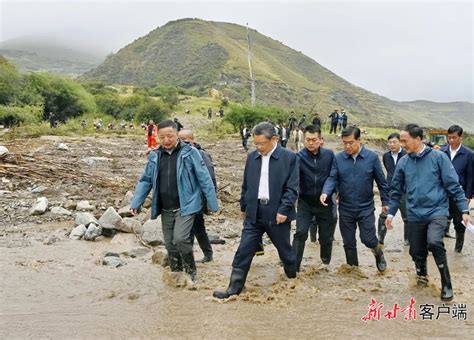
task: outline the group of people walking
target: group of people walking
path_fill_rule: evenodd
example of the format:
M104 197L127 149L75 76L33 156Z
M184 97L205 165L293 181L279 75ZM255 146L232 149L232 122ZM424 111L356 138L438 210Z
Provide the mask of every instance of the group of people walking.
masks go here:
M296 153L284 147L280 130L267 121L256 125L252 130L245 126L242 133L249 137L252 133L255 150L248 154L243 177L240 205L243 227L240 243L233 260L229 286L225 291L214 291L214 297L220 299L240 294L244 287L253 257L260 248L262 235L266 233L278 251L287 278L295 278L302 269L302 261L309 228L314 222L318 225L321 262L329 265L332 257L334 234L338 218L347 265L359 266L356 232L359 228L360 240L373 254L378 272L384 272L387 267L383 247L386 231L393 228L393 216L401 209L404 223L404 238L410 246L410 254L415 264L419 284L426 284L426 257L431 250L440 272L442 285L441 299L448 301L454 298L443 239L448 216L452 216L456 231L456 251L461 252L466 224L470 222L468 201L472 196L473 155L471 151L462 145L462 128L454 126L449 129L450 145L440 151L431 149L423 143L423 130L415 124L408 125L399 133L391 134L388 139L390 149L383 157L383 163L387 171L386 179L378 155L361 144L361 130L354 126L345 127L340 134L344 151L337 154L324 147L320 125L307 125L302 128L302 140L304 147ZM192 230L197 235L204 229L203 210L218 211L216 185L212 163L189 136L193 132L179 133L174 121L163 121L158 126L158 137L162 146L150 153L144 173L138 182L131 208L136 215L148 194L152 190L152 219L161 214L165 243L172 271L184 271L196 279L196 269L192 248ZM373 188L377 184L382 205L377 229ZM291 223L296 219L296 232L291 243ZM201 227L196 231L195 223ZM212 249L208 259L212 260Z

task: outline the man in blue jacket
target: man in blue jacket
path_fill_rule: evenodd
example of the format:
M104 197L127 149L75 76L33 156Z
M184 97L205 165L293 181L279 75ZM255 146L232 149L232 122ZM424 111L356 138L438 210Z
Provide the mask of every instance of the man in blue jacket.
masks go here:
M451 125L448 130L448 146L442 148L441 150L449 157L458 176L460 185L462 186L467 203L469 204L473 191L472 185L473 171L473 165L474 159L473 152L462 144L463 128L457 125ZM461 253L463 247L464 241L465 228L462 223L462 213L457 208L456 203L451 196L449 202L449 216L452 218L456 233L455 252ZM449 231L449 227L450 223L448 221L445 236Z
M161 213L164 240L168 255L171 271L183 271L183 265L185 270L195 281L196 273L196 268L190 236L195 216L202 208L202 192L205 196L209 210L214 212L218 210L218 204L215 189L208 170L198 150L189 144L182 142L178 139L177 125L172 120L164 120L158 126L158 134L161 144L160 148L154 150L149 154L148 161L143 174L137 184L131 206L132 215L136 215L151 190L152 193L151 219L156 219Z
M470 222L469 211L462 188L459 184L457 175L453 166L444 152L432 149L423 143L423 130L415 124L409 124L400 134L402 144L409 155L402 158L396 168L392 181L388 216L386 222L387 229L392 229L392 220L398 209L402 195L406 193L407 216L409 233L410 253L415 264L418 277L418 284L427 285L427 267L426 262L428 251L432 252L440 273L442 286L441 297L442 301L449 301L453 299L453 292L443 239L448 213L448 197L452 197L457 207L462 213L462 218L466 224Z
M291 221L295 219L295 203L298 195L299 177L298 161L296 155L287 149L281 147L278 142L279 138L274 126L267 122L261 122L253 128L255 150L249 154L245 166L240 203L241 211L241 216L244 221L240 244L233 260L229 287L225 292L215 291L212 295L219 299L224 299L241 293L253 258L261 240L263 233L267 233L273 244L277 249L287 277L296 278L296 258L291 248L290 237Z
M388 141L389 151L383 154L382 160L385 168L387 172L387 184L390 189L392 179L396 166L401 158L407 153L402 147L400 141L400 137L399 133L393 133L388 136ZM381 212L379 216L378 225L378 236L380 244L384 244L384 241L387 230L385 226L385 222L387 214L385 212ZM408 236L408 231L406 225L406 209L405 200L403 196L401 200L400 210L404 224L404 245L407 246L409 245Z
M376 266L380 273L386 270L386 263L382 248L376 235L374 205L373 183L376 182L379 190L384 211L388 210L388 188L378 155L361 145L360 136L360 129L351 125L342 131L342 140L344 147L344 151L336 155L333 162L330 174L324 185L320 199L322 205L329 205L328 199L338 186L339 193L339 221L340 229L343 240L347 263L358 267L357 242L355 236L357 225L359 228L361 241L372 250L376 260Z
M332 163L334 158L334 154L331 150L321 147L322 142L320 126L310 125L304 129L304 142L305 148L297 154L299 162L300 176L300 181L298 203L297 208L296 231L293 240L292 247L296 254L297 266L297 270L299 273L309 229L313 222L313 217L319 228L320 258L324 264L329 264L332 256L332 245L336 222L333 212L333 204L331 199L327 206L321 204L319 200L324 183L330 174Z

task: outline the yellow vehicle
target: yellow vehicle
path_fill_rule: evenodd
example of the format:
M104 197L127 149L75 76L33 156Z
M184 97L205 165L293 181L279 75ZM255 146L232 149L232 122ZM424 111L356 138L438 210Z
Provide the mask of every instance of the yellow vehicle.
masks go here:
M433 148L438 148L448 143L448 132L447 130L439 129L430 129L427 134L428 140L433 146Z

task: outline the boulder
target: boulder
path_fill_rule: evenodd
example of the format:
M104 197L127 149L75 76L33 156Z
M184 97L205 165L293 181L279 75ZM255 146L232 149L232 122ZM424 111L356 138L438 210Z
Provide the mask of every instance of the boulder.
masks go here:
M69 150L69 148L66 144L62 143L61 143L57 145L57 148L58 150L67 151Z
M96 218L90 213L86 213L84 212L82 213L77 213L76 215L75 224L78 225L82 224L86 226L87 226L91 223L94 223L98 225L100 224Z
M4 158L5 157L9 154L9 150L4 146L0 146L0 158Z
M105 258L104 256L102 263L103 265L115 268L122 266L126 264L120 257L112 256L106 256Z
M95 206L91 205L88 200L85 200L77 202L76 209L76 210L81 211L93 211L95 208Z
M142 224L137 220L132 218L125 218L121 220L121 221L116 227L117 230L128 233L133 233L134 231L138 233Z
M38 198L33 206L30 211L31 214L34 215L40 215L45 213L48 207L48 199L45 197L41 197L39 198Z
M53 207L51 210L51 212L52 214L63 215L69 216L73 214L68 210L61 207Z
M125 195L123 199L122 200L122 205L130 205L133 199L134 193L130 191L128 191Z
M131 206L129 205L126 206L119 209L118 214L122 217L131 217L133 216L130 210L131 208Z
M112 239L110 242L111 244L115 244L129 247L130 248L135 248L135 247L139 246L139 244L136 236L132 234L122 233L117 233Z
M87 228L87 230L84 236L84 239L92 241L102 234L102 228L101 226L94 223L90 223Z
M143 241L152 246L161 245L165 242L162 240L164 240L162 232L161 220L157 219L153 220L150 220L144 223L140 229L140 235Z
M100 218L99 222L102 227L106 229L118 229L117 227L120 223L123 220L113 207L109 207Z
M80 240L85 234L87 230L87 228L82 223L72 230L69 236L69 239L74 240Z

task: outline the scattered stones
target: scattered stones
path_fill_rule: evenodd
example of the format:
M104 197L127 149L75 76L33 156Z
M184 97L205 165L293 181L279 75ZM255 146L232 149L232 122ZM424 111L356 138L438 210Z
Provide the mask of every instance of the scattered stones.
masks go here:
M118 229L117 227L120 223L123 220L113 207L109 207L100 218L99 222L102 227L106 229Z
M133 216L130 210L131 208L131 206L129 205L126 206L119 209L118 214L122 217L131 217Z
M89 201L85 200L77 202L76 209L76 210L81 211L93 211L95 208L95 206L90 204Z
M141 227L141 223L137 220L132 218L125 218L121 220L121 221L116 227L117 230L128 233L139 232Z
M87 157L80 160L85 163L89 166L93 166L97 164L97 162L104 161L111 161L111 159L110 158L102 157Z
M36 202L30 211L31 215L40 215L45 213L48 207L48 199L45 197L41 197L37 199Z
M57 148L58 150L67 151L69 150L69 148L66 144L62 143L61 143L57 145Z
M81 224L79 225L71 231L69 238L69 239L74 240L80 240L85 234L87 230L87 229L84 224Z
M51 209L51 213L53 214L60 215L64 215L69 216L73 214L68 210L61 207L54 207Z
M87 230L84 236L84 239L92 241L102 234L102 227L99 226L94 223L90 223L87 228Z
M65 209L76 209L76 207L77 205L75 201L71 200L67 200L63 205Z
M77 213L76 215L75 224L78 225L82 224L86 226L87 226L91 223L94 223L98 225L100 224L96 218L90 213Z
M121 255L128 257L134 258L139 257L145 256L149 251L150 253L150 249L142 247L138 248L136 248L126 251L122 252Z
M48 188L45 186L37 186L39 187L28 188L28 190L29 190L33 193L41 193L47 190Z
M115 268L117 268L126 264L120 257L114 256L105 256L102 262L103 265Z
M52 235L48 237L43 241L44 246L45 245L50 245L58 241L59 239L54 235Z
M231 239L239 237L241 235L238 232L234 231L229 231L224 234L225 239L226 238Z
M163 237L161 224L161 220L157 219L153 220L150 220L144 223L140 229L140 235L143 241L152 246L160 245L163 244Z

